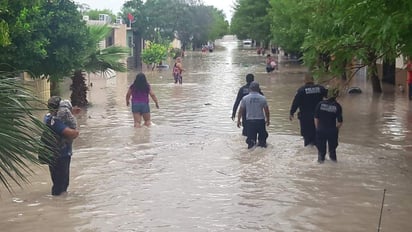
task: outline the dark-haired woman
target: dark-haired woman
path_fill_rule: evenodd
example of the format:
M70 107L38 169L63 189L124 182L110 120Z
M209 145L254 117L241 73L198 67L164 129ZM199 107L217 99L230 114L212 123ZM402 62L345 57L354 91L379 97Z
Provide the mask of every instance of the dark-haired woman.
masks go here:
M149 83L147 82L145 74L141 73L136 75L136 79L130 87L126 95L126 103L128 107L132 102L132 109L134 121L134 127L141 127L141 118L143 117L145 127L151 125L150 111L149 102L149 95L155 103L156 108L159 108L158 102L157 98L151 88Z

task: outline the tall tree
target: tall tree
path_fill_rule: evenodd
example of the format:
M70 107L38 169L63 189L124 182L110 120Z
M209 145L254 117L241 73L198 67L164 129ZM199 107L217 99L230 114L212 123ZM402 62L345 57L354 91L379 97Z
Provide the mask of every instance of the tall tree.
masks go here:
M229 33L229 23L225 18L224 12L221 10L219 10L214 7L209 7L210 10L212 15L213 21L213 22L209 27L208 40L213 41L219 38L221 38Z
M44 32L43 18L41 15L41 8L40 1L20 0L14 1L2 1L0 4L0 32L1 30L0 40L1 44L0 49L0 63L9 65L12 69L31 70L35 67L39 67L44 59L47 57L47 50L46 48L49 43L48 39Z
M271 39L284 50L289 53L298 53L302 52L302 46L305 36L308 31L311 20L312 12L314 12L312 0L292 0L288 1L284 0L270 0L271 8L269 13L271 20Z
M232 18L231 25L231 33L236 34L239 39L251 39L255 40L259 42L265 42L264 47L268 44L270 40L270 18L268 12L270 10L271 6L267 0L261 0L257 1L253 0L237 0L234 9L234 14Z
M53 95L58 94L58 84L61 79L68 76L76 69L81 66L84 53L87 49L88 31L80 13L77 9L77 5L73 2L69 0L60 0L56 1L45 1L41 7L41 14L43 18L44 25L43 26L44 34L48 39L49 42L46 47L47 55L41 62L40 66L32 67L30 70L37 76L43 75L50 78L51 82L51 94Z
M81 107L88 106L87 95L87 90L88 90L83 71L90 73L98 73L104 75L104 76L110 72L115 71L123 72L127 70L123 59L128 55L129 49L116 46L112 46L102 49L99 47L99 42L105 39L111 31L112 29L106 25L96 26L88 26L89 33L88 41L88 48L85 52L81 60L81 65L77 68L72 77L72 81L71 90L72 88L71 100L72 104Z

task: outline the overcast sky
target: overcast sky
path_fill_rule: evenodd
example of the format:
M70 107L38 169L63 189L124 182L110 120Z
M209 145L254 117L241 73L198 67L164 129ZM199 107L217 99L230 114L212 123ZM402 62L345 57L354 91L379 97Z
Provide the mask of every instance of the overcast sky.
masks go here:
M119 12L125 0L74 0L75 2L88 4L89 5L91 9L111 9L115 14ZM203 1L206 5L212 5L218 9L223 10L226 15L227 18L230 18L233 13L232 7L233 5L233 1L235 0L203 0Z

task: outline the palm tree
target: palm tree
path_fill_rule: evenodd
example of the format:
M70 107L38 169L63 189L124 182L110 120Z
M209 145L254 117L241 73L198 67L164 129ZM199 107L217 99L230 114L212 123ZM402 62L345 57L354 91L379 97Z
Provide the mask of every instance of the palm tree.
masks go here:
M107 76L114 71L123 72L127 71L125 63L121 61L124 58L129 54L129 49L117 46L112 46L102 49L99 47L99 42L105 39L112 29L106 25L93 25L89 27L89 44L90 50L84 58L82 67L74 72L73 76L71 77L73 81L71 87L72 92L71 97L72 104L80 107L84 107L88 105L87 96L87 91L88 89L85 78L84 71L88 73L100 73L104 76Z
M47 126L32 113L34 111L47 109L39 99L35 98L33 93L22 85L21 81L15 79L14 73L0 71L0 163L0 182L5 186L8 191L12 191L12 184L13 182L20 186L22 182L28 182L27 176L32 173L31 164L40 164L37 155L40 151L44 151L44 145L39 139L43 132L47 130Z

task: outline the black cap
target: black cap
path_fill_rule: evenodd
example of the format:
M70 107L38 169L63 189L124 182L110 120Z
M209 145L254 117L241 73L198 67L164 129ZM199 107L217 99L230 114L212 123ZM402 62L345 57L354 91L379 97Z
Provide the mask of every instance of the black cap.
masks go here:
M57 110L58 109L60 104L61 98L60 96L54 96L50 97L50 98L47 103L49 109Z
M252 83L250 82L254 81L254 75L252 74L247 74L246 77L246 82L248 83Z

